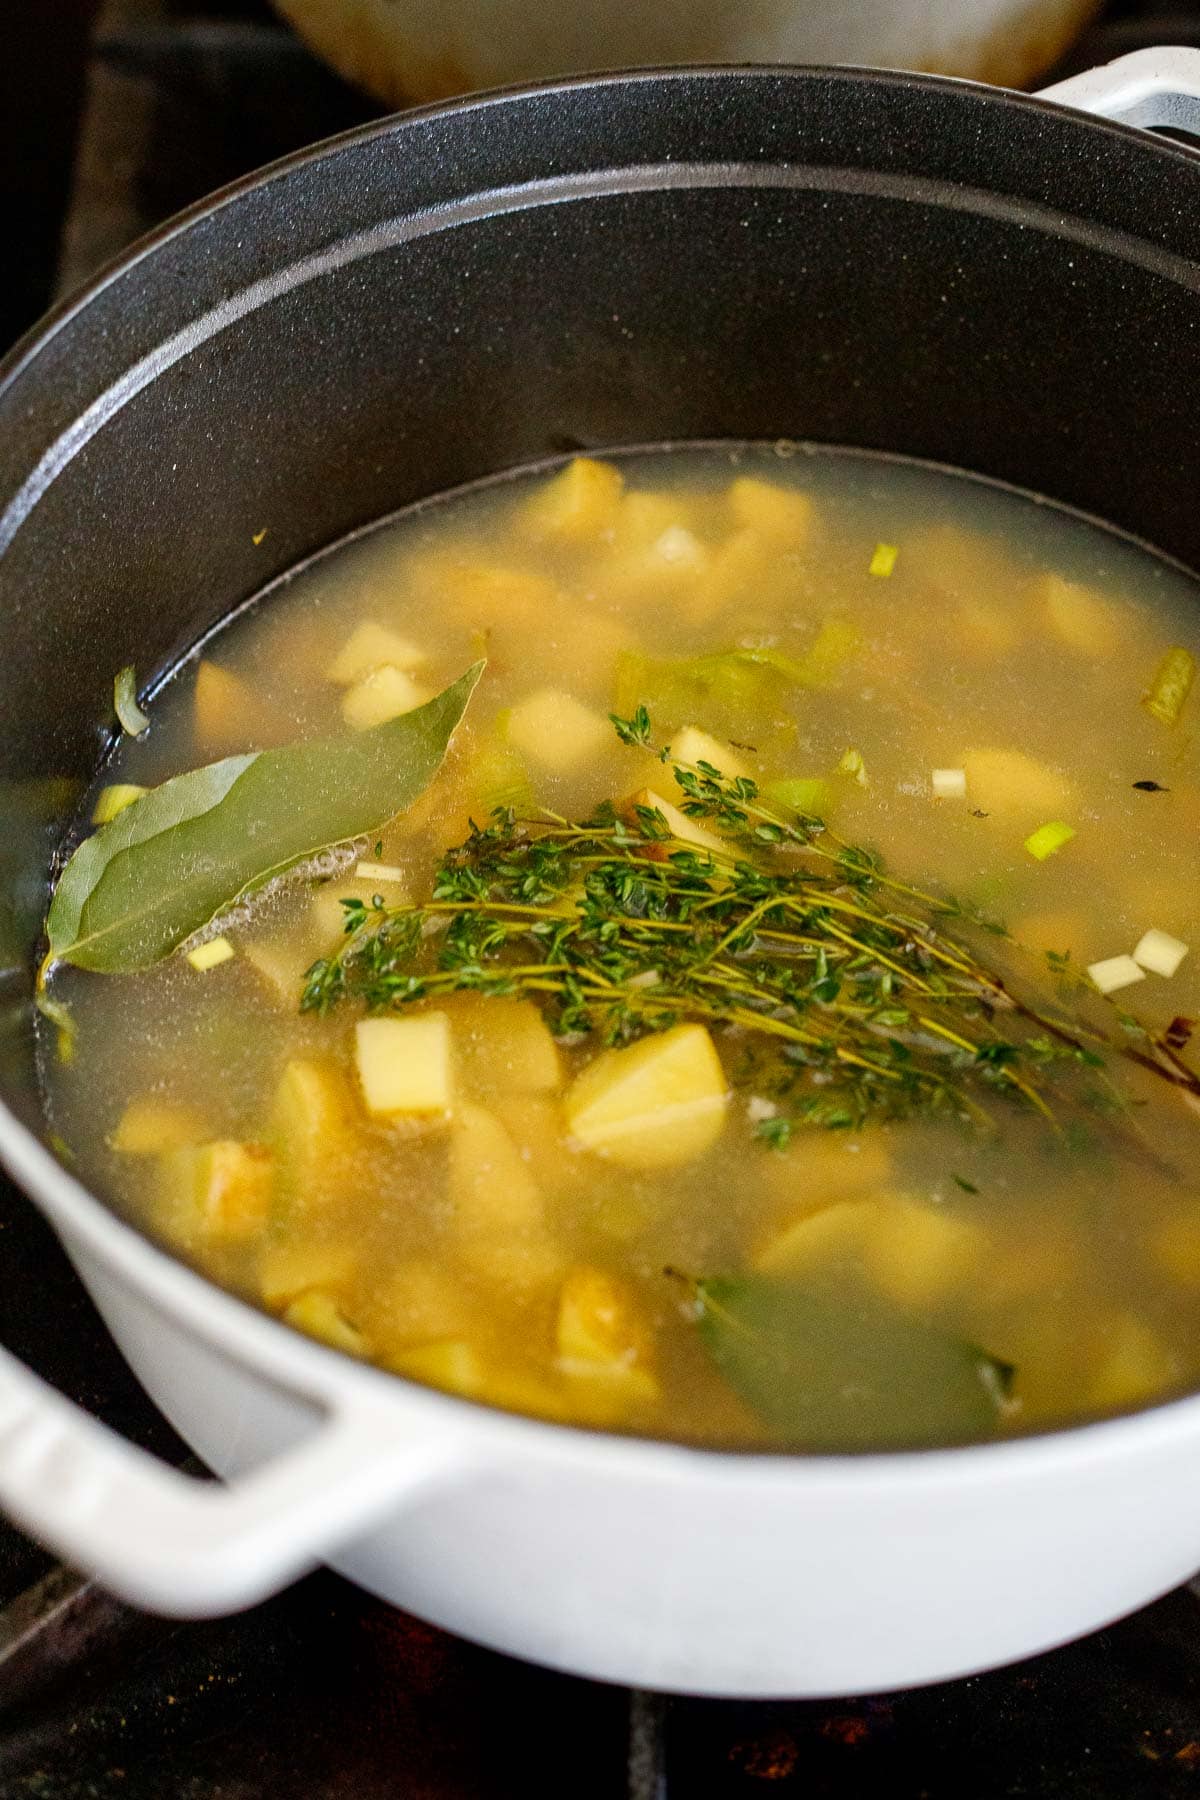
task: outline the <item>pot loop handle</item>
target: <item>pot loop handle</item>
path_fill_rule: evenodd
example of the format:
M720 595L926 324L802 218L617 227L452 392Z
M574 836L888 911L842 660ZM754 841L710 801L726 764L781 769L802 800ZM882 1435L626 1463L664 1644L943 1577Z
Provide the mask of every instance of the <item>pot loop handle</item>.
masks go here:
M1200 50L1188 47L1168 46L1142 49L1038 91L1036 97L1142 128L1166 128L1200 137Z
M177 1617L207 1617L235 1611L269 1596L454 1468L459 1456L445 1437L433 1432L416 1443L397 1432L395 1413L361 1396L334 1403L301 1443L227 1483L189 1477L132 1445L51 1388L8 1352L0 1349L0 1508L71 1564L94 1575L117 1596L147 1610Z

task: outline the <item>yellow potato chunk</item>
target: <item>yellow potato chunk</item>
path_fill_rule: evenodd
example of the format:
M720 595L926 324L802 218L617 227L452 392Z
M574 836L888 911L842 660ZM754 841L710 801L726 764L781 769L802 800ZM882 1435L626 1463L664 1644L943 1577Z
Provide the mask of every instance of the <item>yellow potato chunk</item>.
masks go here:
M449 1192L460 1237L490 1236L501 1240L509 1233L523 1231L540 1224L544 1213L541 1192L528 1165L495 1113L471 1103L461 1104L451 1132L449 1150Z
M628 1168L665 1167L693 1160L712 1146L723 1129L728 1091L726 1078L709 1033L700 1024L684 1024L620 1049L603 1051L578 1076L566 1095L565 1112L569 1133L586 1148Z
M353 1100L341 1071L332 1064L296 1057L285 1065L275 1092L270 1119L269 1134L280 1164L280 1188L291 1198L311 1188L330 1172L334 1159L345 1150L347 1135L353 1116Z
M961 595L957 603L957 636L961 647L971 655L992 658L1011 652L1019 641L1021 624L1010 609L1001 604L991 604L968 595Z
M704 762L718 769L721 774L731 779L751 776L752 770L746 759L728 745L695 726L685 726L673 736L670 747L673 759L681 763L696 764Z
M461 1339L444 1339L414 1346L387 1357L387 1365L394 1371L417 1381L449 1392L472 1396L480 1394L485 1384L484 1370L477 1351L468 1341Z
M968 751L962 759L972 803L988 813L1004 816L1050 819L1066 816L1077 805L1074 786L1065 775L1019 750L1000 748L983 748Z
M644 1415L662 1399L659 1380L650 1369L635 1363L583 1364L563 1365L562 1374L569 1404L568 1416L574 1420L600 1428L616 1428Z
M348 689L342 701L341 711L346 722L353 730L366 730L382 724L418 708L432 697L432 691L416 681L409 672L390 664L382 664Z
M194 732L197 744L205 750L214 752L248 748L262 739L263 703L249 682L207 659L198 664L193 695Z
M728 496L733 517L739 526L752 528L763 535L789 548L802 548L811 532L814 504L808 494L751 476L740 476L731 483Z
M309 945L276 934L242 943L242 955L264 984L275 1002L294 1012L298 1009L304 974L314 960L314 954Z
M884 1189L891 1176L891 1157L888 1139L882 1131L869 1131L861 1135L815 1128L797 1133L786 1151L762 1157L762 1176L769 1195L790 1207L792 1219L838 1201L858 1198Z
M122 1154L143 1156L159 1154L202 1142L206 1135L205 1121L196 1108L147 1096L130 1101L108 1140L109 1147Z
M569 773L597 760L615 739L612 728L606 717L562 690L546 687L528 694L511 709L508 722L508 738L518 751L539 767L552 771Z
M264 1303L275 1310L286 1306L306 1292L317 1289L339 1296L347 1294L353 1286L358 1272L358 1252L346 1242L323 1242L308 1238L287 1237L269 1239L263 1248L258 1271L259 1289Z
M663 797L658 791L647 787L639 790L631 796L626 809L631 813L638 808L648 808L661 814L666 828L679 843L690 846L710 854L727 854L727 847L722 840ZM639 846L639 853L651 860L666 860L677 846L648 839Z
M343 645L327 671L327 678L333 683L344 686L355 685L384 664L410 674L429 660L427 652L407 638L374 620L367 619L360 622Z
M978 1227L936 1207L901 1197L889 1197L844 1201L805 1214L772 1239L761 1250L754 1265L763 1273L798 1277L839 1264L864 1273L882 1291L901 1304L922 1307L963 1283L986 1255L986 1240Z
M456 1062L468 1087L480 1097L518 1093L533 1094L556 1092L562 1085L562 1065L558 1046L535 1003L501 996L492 997L465 995L451 1003L450 1014L453 1028Z
M561 1286L556 1326L556 1349L561 1368L583 1365L587 1368L612 1365L626 1366L639 1360L645 1355L647 1332L632 1295L626 1287L602 1270L586 1267L572 1269Z
M1177 1360L1156 1333L1142 1320L1131 1314L1118 1315L1104 1334L1105 1350L1087 1392L1086 1401L1095 1408L1112 1409L1145 1403L1162 1395L1179 1381L1181 1372Z
M336 1349L360 1357L368 1355L369 1347L366 1338L346 1316L337 1297L328 1293L315 1290L303 1294L284 1309L282 1317L287 1324Z
M1151 1252L1159 1267L1173 1280L1188 1288L1200 1289L1200 1212L1189 1208L1170 1215L1159 1222L1151 1236L1150 1243Z
M1121 636L1119 618L1114 608L1091 589L1053 573L1045 573L1037 584L1049 628L1061 641L1080 654L1098 658L1111 657L1120 648Z
M378 871L365 878L357 869L346 876L338 876L314 888L309 914L313 943L322 953L335 945L344 936L347 914L342 902L355 897L370 909L375 895L379 894L388 908L398 907L407 903L408 896L399 870L383 879Z
M218 1139L204 1144L187 1146L164 1154L160 1165L158 1220L163 1229L181 1244L232 1244L253 1240L265 1227L270 1209L273 1180L273 1161L270 1150L263 1145Z
M413 1256L402 1261L386 1276L372 1284L370 1325L372 1338L389 1352L415 1344L464 1336L472 1322L473 1308L469 1294L449 1267L432 1256Z
M614 465L585 457L576 457L527 502L520 514L520 522L531 535L569 542L584 542L595 539L613 528L621 501L624 484L623 476Z
M624 494L615 520L614 542L619 551L646 551L672 529L689 528L692 516L679 495L636 490Z
M389 1016L360 1020L356 1026L355 1057L359 1082L368 1111L377 1117L435 1118L449 1116L452 1102L451 1034L449 1017L442 1012L429 1012L400 1017Z

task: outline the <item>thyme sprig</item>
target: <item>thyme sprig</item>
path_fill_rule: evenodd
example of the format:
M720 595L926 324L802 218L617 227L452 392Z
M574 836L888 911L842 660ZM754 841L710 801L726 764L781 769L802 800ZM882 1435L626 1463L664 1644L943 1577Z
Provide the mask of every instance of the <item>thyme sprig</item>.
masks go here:
M758 1130L777 1146L799 1125L852 1126L934 1112L991 1124L993 1097L1018 1101L1061 1130L1064 1107L1111 1113L1124 1102L1101 1053L1106 1041L1081 1020L1017 997L946 924L959 919L997 929L954 901L895 880L874 853L842 841L819 819L773 808L748 777L727 777L709 763L680 763L665 746L658 752L679 790L679 809L717 839L717 847L700 847L674 832L657 806L604 804L580 823L549 813L525 820L502 808L442 860L429 901L394 908L346 900L345 938L307 974L301 1008L321 1014L352 1000L377 1013L463 991L532 998L543 1006L557 1035L615 1045L690 1019L718 1027L733 1048L733 1079L773 1104ZM612 718L622 742L651 750L651 720L641 707L630 719Z

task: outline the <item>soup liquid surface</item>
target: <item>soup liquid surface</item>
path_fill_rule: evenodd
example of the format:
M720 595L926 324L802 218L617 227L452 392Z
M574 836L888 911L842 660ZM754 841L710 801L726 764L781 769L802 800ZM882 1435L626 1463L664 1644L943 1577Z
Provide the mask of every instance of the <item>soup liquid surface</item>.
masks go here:
M338 945L348 897L389 907L430 898L438 861L497 805L582 820L603 800L681 801L670 770L618 737L607 717L648 706L655 746L692 726L759 785L804 780L804 805L848 844L871 846L897 878L1004 923L1006 939L956 920L954 935L990 966L1134 1045L1119 1013L1155 1032L1200 1015L1200 953L1099 1000L1061 976L1133 950L1149 929L1192 943L1200 856L1200 769L1194 696L1171 726L1142 703L1169 648L1198 649L1197 590L1186 576L1125 540L1030 499L936 470L857 455L723 447L640 454L497 482L401 516L305 567L207 643L156 699L147 736L122 740L103 782L146 785L227 754L362 728L445 687L482 655L487 669L433 787L325 882L295 881L222 928L234 955L202 972L178 954L135 976L58 971L53 990L78 1022L74 1061L43 1054L48 1110L86 1180L219 1282L350 1353L480 1400L561 1420L715 1445L863 1447L1017 1433L1150 1402L1200 1381L1200 1198L1195 1183L1197 1118L1179 1087L1106 1050L1119 1101L1072 1099L1066 1130L998 1093L988 1127L919 1107L901 1122L773 1127L781 1106L746 1070L747 1032L701 1021L724 1071L714 1102L710 1069L641 1079L609 1137L577 1131L579 1075L603 1053L595 1037L555 1039L549 998L448 993L404 1013L443 1019L417 1058L425 1074L449 1041L449 1087L410 1112L370 1110L358 1038L360 1004L301 1014L305 969ZM757 684L714 680L706 714L670 668L737 651ZM1025 846L1046 825L1074 832L1041 859Z

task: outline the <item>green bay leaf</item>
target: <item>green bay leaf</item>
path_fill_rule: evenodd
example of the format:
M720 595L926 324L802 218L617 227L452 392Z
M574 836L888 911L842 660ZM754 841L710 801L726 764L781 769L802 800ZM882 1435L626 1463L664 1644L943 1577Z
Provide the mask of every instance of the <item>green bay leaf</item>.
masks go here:
M447 689L417 709L362 732L233 757L174 777L139 798L80 845L61 874L46 921L50 960L102 972L125 973L153 965L228 906L251 896L271 880L332 846L376 829L412 803L432 781L484 668L479 661Z
M791 1447L823 1451L914 1448L981 1438L993 1434L1012 1371L977 1347L861 1292L822 1293L773 1277L747 1275L703 1280L697 1288L701 1335L721 1373L763 1419Z

